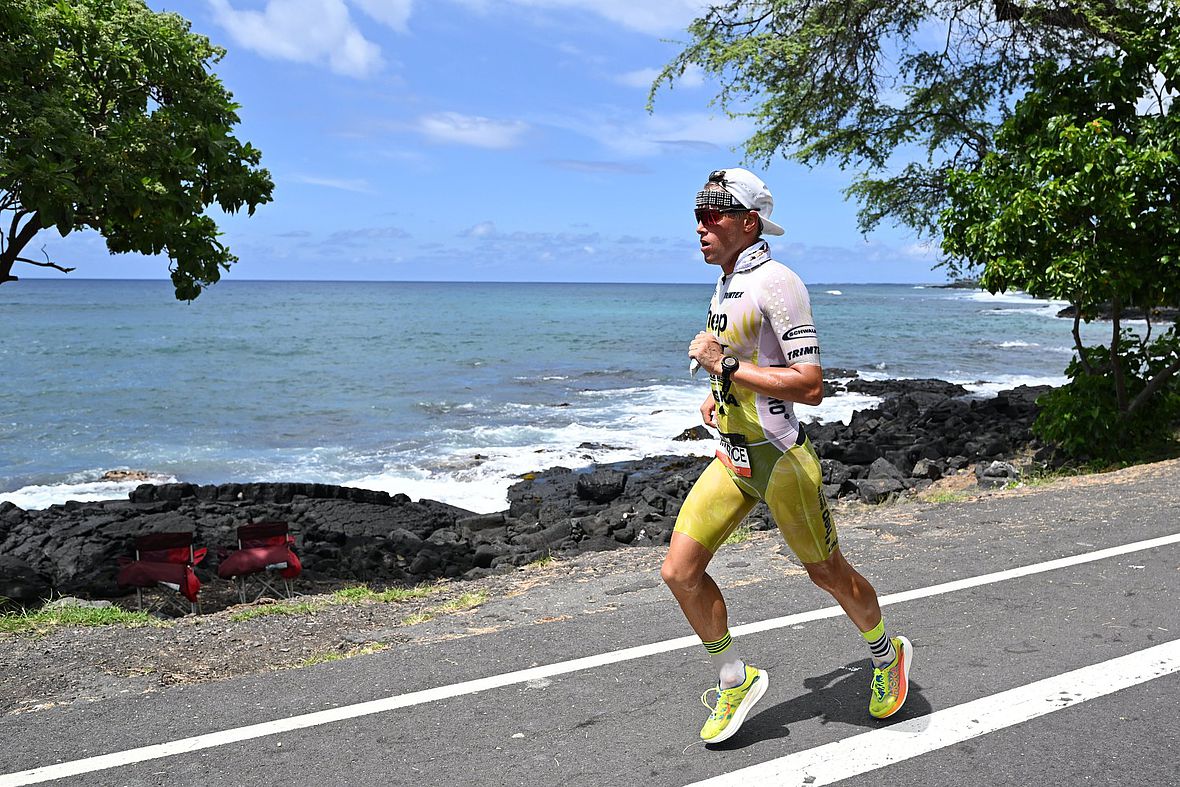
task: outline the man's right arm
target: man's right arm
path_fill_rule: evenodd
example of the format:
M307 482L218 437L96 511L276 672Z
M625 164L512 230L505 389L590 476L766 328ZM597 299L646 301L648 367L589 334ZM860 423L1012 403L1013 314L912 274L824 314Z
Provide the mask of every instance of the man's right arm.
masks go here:
M706 426L717 428L716 419L716 402L711 392L699 408L701 413L702 421Z

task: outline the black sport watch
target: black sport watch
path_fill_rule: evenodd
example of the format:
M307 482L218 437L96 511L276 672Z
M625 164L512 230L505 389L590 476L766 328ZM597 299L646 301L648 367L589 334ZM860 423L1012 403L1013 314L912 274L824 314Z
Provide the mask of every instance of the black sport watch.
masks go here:
M736 357L731 355L727 355L722 358L721 367L722 377L727 380L737 371L740 365L740 360Z

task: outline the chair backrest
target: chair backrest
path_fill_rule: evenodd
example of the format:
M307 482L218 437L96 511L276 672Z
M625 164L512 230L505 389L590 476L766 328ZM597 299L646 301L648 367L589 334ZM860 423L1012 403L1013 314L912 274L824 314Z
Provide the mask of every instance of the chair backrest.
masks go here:
M290 544L293 540L289 533L289 525L285 522L262 522L239 526L237 530L238 540L240 549Z
M200 583L193 568L206 556L207 548L193 548L194 533L190 531L151 533L135 538L135 561L119 557L120 567L116 580L120 586L132 586L138 588L149 588L162 585L178 591L195 606Z
M141 536L135 540L136 558L143 561L186 564L196 562L192 544L194 536L192 531L186 532L165 532L153 533Z

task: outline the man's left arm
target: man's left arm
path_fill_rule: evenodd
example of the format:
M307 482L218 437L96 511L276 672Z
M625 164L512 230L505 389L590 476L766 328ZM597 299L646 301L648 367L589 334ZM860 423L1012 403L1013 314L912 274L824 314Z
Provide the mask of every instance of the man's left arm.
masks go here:
M819 404L823 398L823 379L821 366L813 363L798 363L785 367L760 367L745 361L731 376L731 381L743 387L771 397L813 406ZM717 338L706 332L700 332L690 344L689 356L696 359L709 374L720 376L722 372L721 363L724 353Z

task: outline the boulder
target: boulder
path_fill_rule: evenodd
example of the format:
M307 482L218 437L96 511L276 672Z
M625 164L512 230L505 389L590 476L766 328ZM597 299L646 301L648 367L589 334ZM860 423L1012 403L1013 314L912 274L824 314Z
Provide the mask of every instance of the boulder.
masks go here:
M1013 464L1001 461L993 461L987 464L981 463L976 466L976 475L979 486L987 487L1002 487L1011 482L1019 480L1021 473Z
M922 458L916 462L910 474L915 478L927 479L932 481L937 480L942 477L943 471L938 462L932 460L927 458Z
M622 495L626 487L627 475L622 472L602 469L598 469L588 473L578 475L575 487L578 498L599 503L609 503Z
M4 599L22 606L38 604L50 595L51 587L48 578L32 567L29 563L9 555L0 555L0 598Z
M878 458L871 463L867 477L869 480L886 478L901 481L906 477L895 465L883 458Z
M887 478L863 479L854 482L861 501L871 504L879 504L894 499L904 491L904 485L899 479Z
M672 439L679 442L688 441L695 441L712 439L712 435L706 427L702 425L698 425L686 429Z

